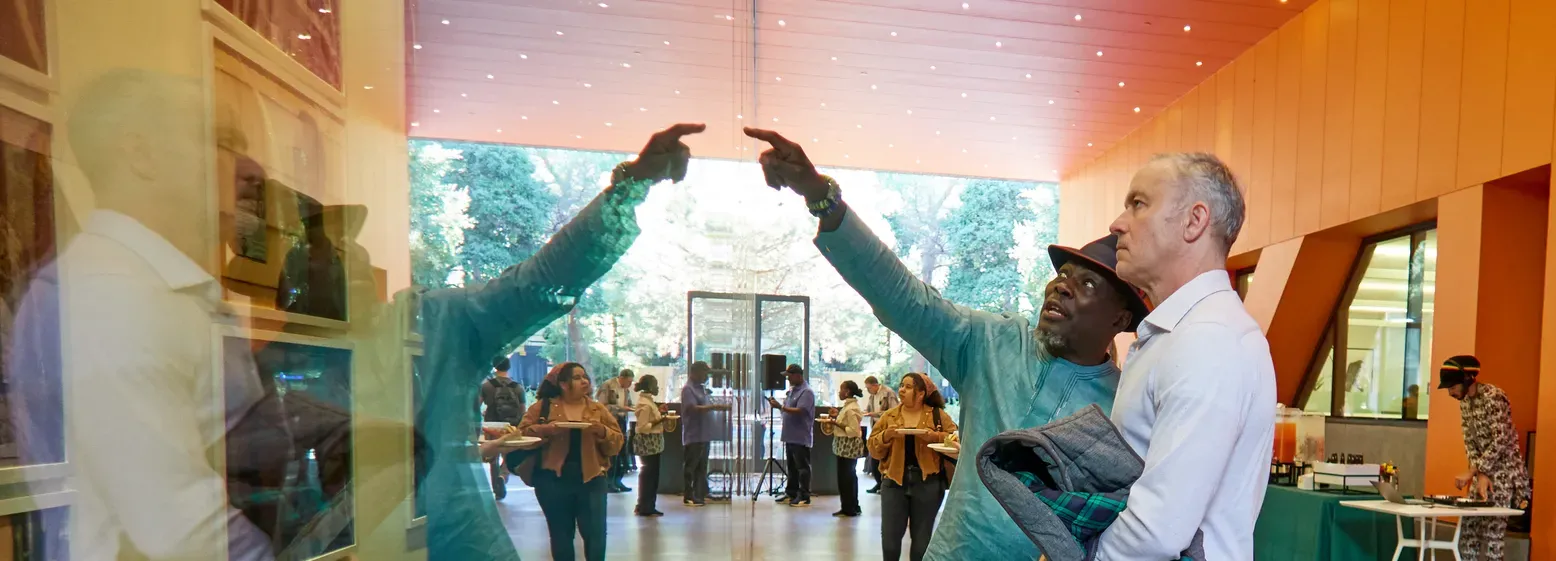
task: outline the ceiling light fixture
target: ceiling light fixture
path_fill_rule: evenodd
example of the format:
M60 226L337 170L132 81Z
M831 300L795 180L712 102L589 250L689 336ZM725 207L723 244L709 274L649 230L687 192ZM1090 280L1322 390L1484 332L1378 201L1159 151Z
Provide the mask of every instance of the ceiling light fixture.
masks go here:
M1125 82L1121 81L1118 83L1118 87L1122 88L1126 86Z
M775 76L775 80L780 82L782 81L782 77L781 76L777 76L776 78Z
M1050 99L1047 103L1050 105L1051 105L1055 104L1055 100Z
M772 120L774 122L779 122L779 118L775 117L773 117Z
M433 109L433 112L436 113L440 113L440 110L438 109Z
M1025 73L1025 78L1029 79L1033 76L1029 73L1027 73L1026 75Z
M612 127L613 125L611 122L607 122L603 124L607 127Z
M940 135L941 135L941 131L936 130L935 133L937 136Z
M1136 113L1138 113L1141 111L1140 107L1136 107L1132 110Z
M365 85L362 87L366 90L370 90L374 89L374 87L370 85Z
M558 30L558 31L554 32L559 36L563 36L565 35L563 31Z
M1073 19L1076 21L1082 21L1083 18L1081 14L1076 14Z
M609 7L608 4L602 2L597 4L600 8L607 8Z
M743 120L743 114L737 114L737 120Z
M584 83L583 86L586 88L592 88L592 84L588 83Z
M878 90L877 85L873 84L869 87L871 87L871 90Z
M734 19L733 16L729 15L726 15L725 18L726 21L731 21Z
M554 100L552 101L553 105L560 105L559 101L558 100Z
M419 122L412 122L411 125L413 127L419 127Z
M578 139L582 139L582 136L580 135L575 135L575 138Z
M856 124L856 128L858 129L862 129L862 124Z
M996 48L1002 48L1002 41L996 41L995 44Z
M311 35L306 33L302 33L297 35L297 38L301 40L309 40L311 39Z
M936 66L932 65L928 68L930 68L930 70L936 70L937 68Z
M819 142L819 139L814 137L812 139L813 142Z
M781 27L786 26L786 21L781 19L778 21L778 25Z
M521 120L526 120L529 118L526 116L521 116Z
M1102 52L1104 51L1098 50L1100 51L1096 51L1096 56L1098 57L1102 57L1104 53Z
M662 42L664 43L663 44L667 46L671 45L671 42L667 40Z
M465 93L461 93L461 96L465 98L467 98L469 94ZM368 86L368 89L371 89L371 86Z
M1203 66L1203 62L1201 61L1197 61L1196 64L1196 66Z
M1185 32L1189 32L1191 31L1191 27L1190 25L1186 25L1183 27L1183 31Z
M325 8L320 8L319 7L318 12L322 14L329 14L333 12L330 8L324 7Z
M521 59L525 60L529 59L528 58L527 54L525 54L521 53L520 56Z
M992 116L989 119L991 122L996 121L996 117Z
M646 107L641 107L639 108L640 112L645 112L647 111Z
M914 112L910 109L906 110L907 114L912 115L913 113Z
M498 128L500 129L496 129L496 132L500 134L501 132L502 134L502 129Z
M894 31L889 34L893 37L897 37L898 35L898 33Z
M826 107L826 103L824 102L823 102L820 104L822 108L824 108Z
M490 74L489 74L485 76L487 77L486 78L490 80L495 78L494 75Z
M960 94L962 98L966 98L968 97L966 93L964 92Z
M962 9L965 10L971 9L969 4L964 2L963 4L962 2Z
M680 95L681 93L681 91L680 90L676 90L673 92L677 95Z
M441 24L445 25L449 25L450 23L450 21L446 19L442 19L444 20L441 20Z
M1087 144L1088 147L1092 147L1093 145L1093 143L1089 142Z
M422 45L418 43L419 44L414 44L413 47L414 49L418 50L422 49Z
M622 63L622 67L625 68L631 68L631 67L630 63Z
M838 57L832 55L831 60L834 61L834 62L838 60Z

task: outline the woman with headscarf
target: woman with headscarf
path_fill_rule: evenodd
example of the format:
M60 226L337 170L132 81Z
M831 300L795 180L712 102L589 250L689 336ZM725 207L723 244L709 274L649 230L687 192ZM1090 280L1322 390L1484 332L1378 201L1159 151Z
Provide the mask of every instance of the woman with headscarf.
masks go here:
M527 411L519 427L523 434L544 439L540 453L531 455L514 470L534 488L548 527L553 558L559 560L575 560L574 541L575 530L583 536L587 561L604 561L606 548L605 501L608 462L622 447L624 439L614 416L606 406L592 400L592 384L584 366L568 361L553 368L541 384L537 396L539 402ZM558 426L563 422L580 423L588 428Z
M642 457L642 467L639 472L638 502L634 514L644 517L664 516L663 512L657 511L656 502L660 473L660 463L663 450L667 419L662 415L667 407L654 401L660 390L656 377L644 374L633 388L638 392L635 411L636 421L635 435L633 439L633 453Z
M856 399L864 394L853 380L846 380L839 387L838 398L842 404L840 408L833 408L831 417L820 423L822 432L833 437L833 451L837 459L837 474L841 508L834 516L856 517L861 514L858 493L857 459L865 454L861 425L862 413Z
M953 469L943 456L928 448L929 444L942 442L958 427L944 410L944 399L926 373L908 373L903 377L898 392L901 405L886 412L870 432L868 447L871 455L879 460L883 474L882 503L882 534L883 558L887 561L897 561L901 557L903 535L907 531L911 536L910 561L921 561L928 547L936 517L948 487Z

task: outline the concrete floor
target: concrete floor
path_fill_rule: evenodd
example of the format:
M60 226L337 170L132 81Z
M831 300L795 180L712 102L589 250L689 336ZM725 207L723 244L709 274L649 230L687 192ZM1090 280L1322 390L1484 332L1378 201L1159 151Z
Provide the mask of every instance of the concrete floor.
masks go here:
M636 492L608 495L607 559L614 561L639 560L734 560L738 561L824 559L843 561L881 559L879 496L861 492L861 505L865 515L854 518L835 518L830 515L841 507L837 496L817 496L812 507L796 508L780 505L765 495L753 504L750 495L696 509L683 507L679 495L660 495L657 508L667 514L658 518L642 518L632 515L637 498ZM497 504L508 530L524 561L550 560L549 542L544 519L533 492L516 477L510 477L508 496ZM861 475L861 486L867 489L874 482ZM576 538L576 552L582 559L583 543ZM636 487L635 474L628 477L628 485Z

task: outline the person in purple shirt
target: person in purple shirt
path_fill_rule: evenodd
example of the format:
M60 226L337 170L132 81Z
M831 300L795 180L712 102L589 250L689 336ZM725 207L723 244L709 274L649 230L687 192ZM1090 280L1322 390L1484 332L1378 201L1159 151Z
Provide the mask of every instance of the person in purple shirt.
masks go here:
M683 478L683 504L690 507L705 507L708 493L708 473L709 446L714 434L714 411L729 411L729 404L714 404L705 385L711 368L706 362L698 361L691 364L688 369L688 380L681 390L682 437L684 449Z
M785 494L778 502L787 502L794 507L811 507L810 489L811 485L811 450L813 446L815 415L815 394L808 385L803 368L796 364L790 364L785 371L791 387L782 405L773 398L768 398L770 405L783 411L782 432L781 437L785 445L788 473Z

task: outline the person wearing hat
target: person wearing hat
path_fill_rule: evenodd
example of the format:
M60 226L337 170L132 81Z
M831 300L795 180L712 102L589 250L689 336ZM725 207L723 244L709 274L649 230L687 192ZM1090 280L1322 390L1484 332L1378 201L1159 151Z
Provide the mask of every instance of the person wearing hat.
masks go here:
M1244 307L1226 272L1226 261L1246 214L1241 194L1230 170L1212 154L1158 155L1133 177L1122 213L1109 228L1117 237L1117 270L1122 279L1142 288L1155 307L1141 324L1126 362L1110 417L1134 452L1145 458L1145 469L1130 488L1128 506L1100 537L1096 557L1103 560L1176 559L1202 531L1207 559L1252 559L1254 527L1267 486L1274 431L1276 394L1273 364L1263 332Z
M1457 489L1468 489L1471 497L1492 502L1495 506L1526 509L1532 493L1530 477L1521 458L1517 434L1512 421L1510 403L1504 391L1493 385L1478 381L1481 366L1476 356L1460 355L1446 360L1439 371L1439 389L1447 389L1451 397L1459 401L1464 442L1470 470L1455 479ZM1462 521L1462 534L1459 547L1461 558L1472 561L1480 558L1483 548L1487 560L1504 560L1504 542L1507 529L1507 518L1473 517Z
M1132 330L1149 309L1144 297L1115 274L1114 239L1106 237L1078 249L1055 247L1049 250L1058 275L1045 287L1045 299L1035 321L1016 312L990 313L954 304L913 274L842 199L841 186L817 172L800 146L771 131L747 128L746 134L773 146L760 157L769 187L790 189L803 196L820 226L814 243L840 276L868 302L879 321L923 355L959 395L962 448L976 450L993 435L1007 430L1037 426L1074 414L1093 402L1110 409L1120 372L1110 359L1109 346L1119 333ZM1037 559L1039 551L975 477L953 478L940 520L925 553L925 559Z
M783 403L769 397L769 404L783 412L781 438L784 443L788 477L786 483L785 496L778 499L780 503L786 502L793 507L811 507L811 450L813 446L815 417L815 392L809 387L803 367L791 363L785 371L790 387Z

